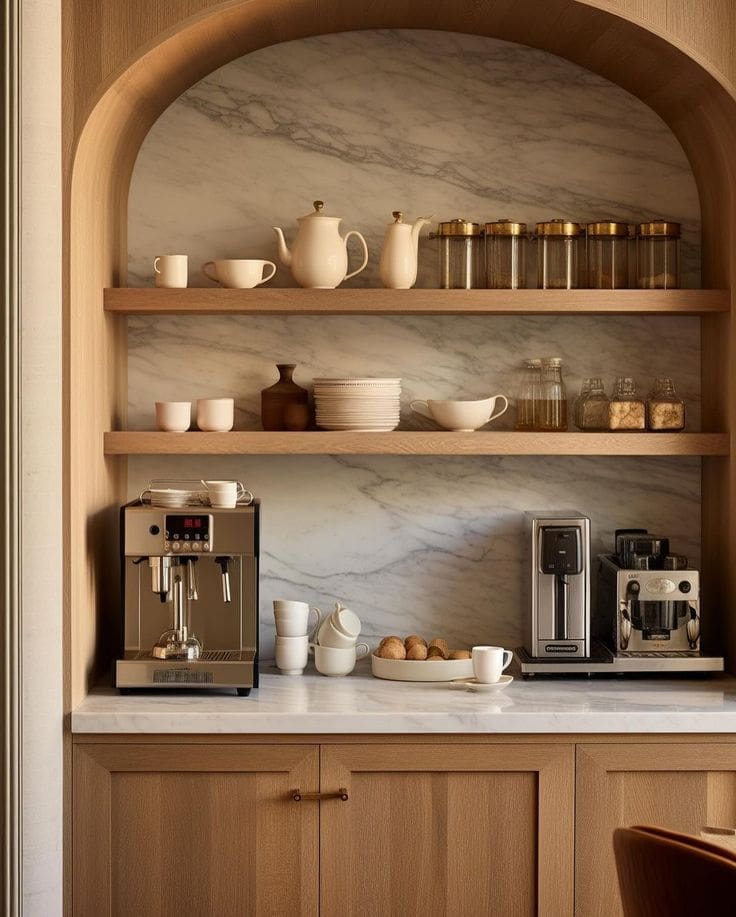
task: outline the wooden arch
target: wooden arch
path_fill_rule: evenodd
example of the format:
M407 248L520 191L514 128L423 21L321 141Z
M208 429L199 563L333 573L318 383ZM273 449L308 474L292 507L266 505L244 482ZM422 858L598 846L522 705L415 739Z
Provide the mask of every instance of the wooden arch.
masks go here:
M202 0L168 0L163 28L141 29L136 18L152 16L150 3L140 0L119 4L106 0L98 5L114 17L121 7L126 15L101 34L89 32L86 45L78 39L85 26L72 23L76 46L95 58L100 79L86 78L84 53L72 62L65 89L68 177L66 199L65 382L66 432L65 501L69 523L66 559L67 630L67 711L82 699L97 666L106 663L105 632L114 632L118 600L117 507L125 498L125 461L102 455L102 432L123 426L126 396L126 348L124 323L102 312L102 288L125 284L127 201L130 178L139 149L152 124L176 97L211 71L252 50L301 37L358 29L414 28L473 33L518 42L554 53L599 74L634 94L661 116L680 141L690 161L699 190L703 223L703 285L731 288L733 268L736 107L734 88L705 56L696 55L664 28L637 21L624 0L460 0L450 3L409 0L234 0L215 4ZM735 595L726 572L736 558L728 533L730 458L704 459L703 538L707 582L721 600ZM708 316L702 323L704 430L731 430L730 376L731 316ZM713 0L729 21L729 0ZM688 7L687 0L674 0L662 7ZM732 646L736 647L736 632L724 621ZM85 7L83 0L73 1L77 13Z

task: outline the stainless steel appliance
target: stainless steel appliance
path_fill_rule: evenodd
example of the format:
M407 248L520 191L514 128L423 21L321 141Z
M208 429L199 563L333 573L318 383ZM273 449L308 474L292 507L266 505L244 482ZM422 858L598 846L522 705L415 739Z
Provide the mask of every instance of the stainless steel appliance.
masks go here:
M527 553L524 634L524 647L532 658L587 658L590 654L590 519L575 511L526 512L524 537Z
M138 501L126 505L121 512L122 532L124 607L124 656L116 663L116 686L123 691L134 688L218 689L233 688L243 696L258 684L258 607L259 503L226 509L197 505L159 507Z

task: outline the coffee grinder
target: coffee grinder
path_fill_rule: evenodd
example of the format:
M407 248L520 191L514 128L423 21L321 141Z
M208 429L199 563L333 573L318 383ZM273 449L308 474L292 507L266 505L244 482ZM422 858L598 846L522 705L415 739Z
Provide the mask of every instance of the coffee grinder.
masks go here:
M218 509L201 503L159 507L137 500L121 508L123 568L124 654L116 663L116 686L123 692L135 688L214 689L235 688L239 695L248 695L258 684L258 603L259 503Z

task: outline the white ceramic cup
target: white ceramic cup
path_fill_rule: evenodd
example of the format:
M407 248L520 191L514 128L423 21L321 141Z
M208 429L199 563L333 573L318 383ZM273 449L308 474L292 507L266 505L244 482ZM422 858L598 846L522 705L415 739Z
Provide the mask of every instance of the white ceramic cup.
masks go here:
M258 259L227 259L223 260L209 261L202 265L202 270L205 276L225 287L241 289L252 288L268 281L273 277L276 271L276 265L270 261ZM271 267L270 273L264 277L265 266Z
M153 264L156 288L186 288L188 284L188 255L164 255L155 257Z
M320 609L305 602L285 600L274 600L273 605L277 636L303 636L309 634L309 616L312 611L316 614L316 622L313 629L316 631L320 624L322 613Z
M276 636L275 641L275 655L276 665L282 673L291 675L300 674L307 665L309 645L309 637L305 636Z
M250 491L246 490L240 482L225 480L202 481L206 488L209 502L212 507L223 508L233 508L240 502L246 505L253 501L253 495ZM248 499L244 500L246 495Z
M234 424L234 398L209 398L197 400L197 425L200 430L212 432L226 432L231 430Z
M497 646L474 646L472 650L472 664L475 677L479 683L495 683L499 681L503 672L509 665L513 657L512 652Z
M456 432L471 432L476 430L505 413L508 408L508 399L503 395L497 395L487 399L477 400L416 400L411 402L411 409L416 413L428 419L433 420L441 427ZM503 400L504 407L494 413L495 405L497 400Z
M169 432L184 432L188 430L191 424L191 402L170 402L155 402L156 425L159 430Z
M320 646L345 649L354 647L361 630L361 621L351 610L344 607L338 603L332 614L323 621L318 631L316 641Z
M359 643L348 648L342 648L328 647L315 644L310 644L310 649L315 655L315 666L318 672L327 676L343 676L349 674L354 668L357 660L367 655L371 651L367 643Z

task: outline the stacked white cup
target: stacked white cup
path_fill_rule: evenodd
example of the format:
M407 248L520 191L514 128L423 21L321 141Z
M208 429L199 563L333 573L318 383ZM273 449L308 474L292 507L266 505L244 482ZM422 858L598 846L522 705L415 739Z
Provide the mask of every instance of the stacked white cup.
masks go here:
M322 613L319 609L304 602L285 600L275 600L273 604L276 629L275 651L276 665L283 674L300 675L307 664L309 644L309 616L311 611L316 613L315 631L319 627Z
M315 655L315 666L321 674L329 676L340 676L349 674L353 669L357 660L368 654L369 646L365 643L356 643L361 629L360 619L349 609L338 602L332 614L324 620L319 628L315 641L310 647Z

